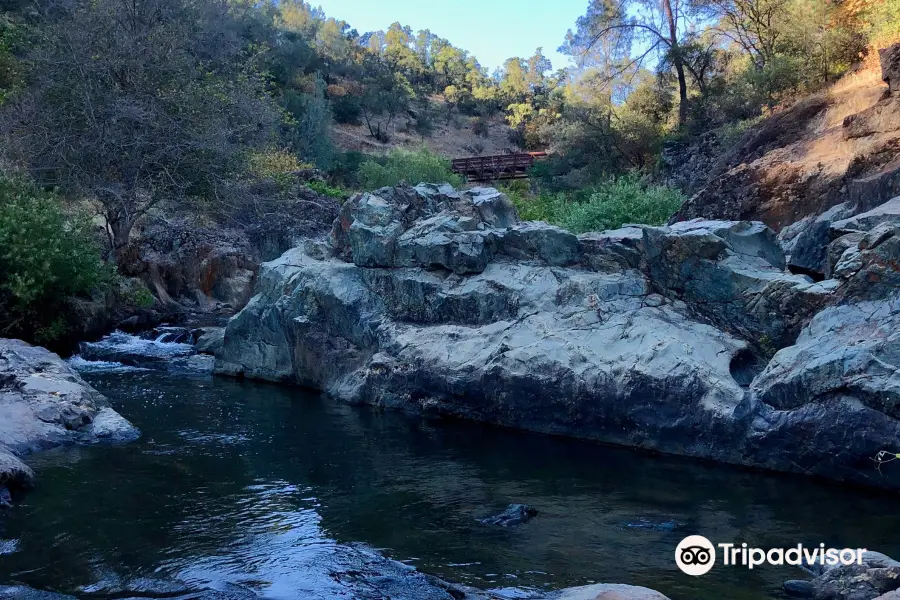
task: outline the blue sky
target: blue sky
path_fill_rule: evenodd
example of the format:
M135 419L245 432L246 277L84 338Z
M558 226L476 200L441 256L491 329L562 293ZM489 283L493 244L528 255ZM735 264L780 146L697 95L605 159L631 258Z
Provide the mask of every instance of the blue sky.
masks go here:
M545 55L551 59L554 69L567 66L566 58L555 51L564 41L567 30L574 27L576 19L586 11L588 0L310 0L311 5L320 5L328 16L343 19L360 32L383 30L396 21L409 26L415 31L427 29L475 55L483 65L492 70L501 65L506 58L513 56L530 57L537 47L543 47Z

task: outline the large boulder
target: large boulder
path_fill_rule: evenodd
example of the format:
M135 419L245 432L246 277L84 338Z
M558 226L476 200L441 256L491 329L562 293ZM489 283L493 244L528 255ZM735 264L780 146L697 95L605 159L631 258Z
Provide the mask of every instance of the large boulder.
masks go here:
M134 439L140 434L131 424L109 407L104 397L91 387L56 355L43 348L33 346L18 340L0 339L0 487L21 488L29 487L33 481L33 474L18 457L36 451L74 442L91 443L101 441L128 441Z
M803 439L802 452L798 447L796 466L811 474L841 479L850 477L876 485L900 486L900 471L889 469L876 470L874 461L880 451L896 449L900 435L900 380L896 372L900 360L900 297L890 299L829 307L814 317L793 345L778 352L752 385L752 392L767 408L759 414L748 440L746 455L762 465L771 464L770 457Z
M853 210L848 204L842 203L831 208L820 215L807 217L783 229L779 235L779 240L787 256L787 263L792 272L809 275L817 279L824 278L828 272L827 263L828 247L833 238L832 225L835 221L848 217L852 214Z
M504 211L503 195L487 191L460 193L447 186L386 188L375 193L383 202L359 196L335 224L330 244L306 243L263 265L254 297L229 323L215 363L219 373L297 384L322 390L338 399L435 416L451 416L653 450L899 488L900 479L876 476L872 460L880 448L900 438L892 397L894 383L887 366L894 363L893 337L879 341L861 322L857 331L834 324L851 318L827 311L850 311L860 322L868 309L845 290L853 288L853 277L816 283L804 275L790 274L774 232L758 222L697 220L666 227L627 226L620 230L576 236L545 223L519 223ZM377 266L359 258L350 239L359 215L370 204L399 228L389 265ZM891 241L875 228L862 243L868 253ZM839 349L852 342L859 360L842 364ZM893 324L891 308L876 318L888 328ZM489 212L476 205L475 198L496 204ZM466 235L476 235L485 243L464 245ZM816 371L811 353L821 353L821 369ZM784 347L764 373L765 360Z

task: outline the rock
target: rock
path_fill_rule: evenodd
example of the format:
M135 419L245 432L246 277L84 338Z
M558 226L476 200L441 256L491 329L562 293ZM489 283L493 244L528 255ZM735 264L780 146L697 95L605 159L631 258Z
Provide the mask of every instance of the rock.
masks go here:
M538 222L494 229L475 208L469 195L439 185L380 189L377 212L402 225L390 267L357 266L349 239L358 208L348 207L333 227L332 251L303 244L261 267L256 293L244 310L230 320L215 365L217 373L309 386L346 402L397 409L432 417L454 417L659 451L900 489L900 477L879 475L872 466L876 452L900 438L893 402L893 341L872 337L854 287L854 278L876 270L874 258L850 279L820 282L785 271L785 259L773 232L760 223L697 220L668 227L629 226L616 231L575 236ZM479 234L498 243L474 268L456 268L452 236ZM865 253L881 252L899 238L878 233ZM895 326L891 307L875 311L886 332ZM856 313L859 326L837 327L845 319L828 311ZM444 235L448 243L422 242ZM764 370L765 360L785 347Z
M886 593L900 589L900 567L872 568L867 566L851 565L837 567L828 571L813 581L814 595L815 600L872 600Z
M163 326L158 326L140 336L145 339L150 339L160 343L185 344L194 344L200 332L195 329L183 327Z
M501 238L500 247L500 252L517 259L536 259L553 266L567 266L577 261L579 254L579 239L571 233L558 227L541 222L527 222L509 228Z
M140 434L133 426L109 407L104 397L91 387L53 353L18 340L0 339L0 488L22 489L32 487L35 475L17 456L67 443L107 441L124 441L136 438Z
M596 584L592 585L571 588L547 596L548 600L669 600L663 594L647 588L620 584Z
M139 436L139 432L127 420L112 409L108 407L102 407L94 416L92 421L86 428L86 433L92 437L102 441L123 442L132 441Z
M858 113L850 115L844 119L842 134L844 139L864 138L876 135L893 134L900 131L900 95L894 95L894 97L888 98Z
M880 450L895 448L900 431L900 383L896 374L900 359L900 299L895 299L830 307L817 314L803 330L795 345L779 351L752 385L751 389L756 398L774 410L761 412L749 438L747 453L762 465L771 464L765 456L778 454L786 445L793 446L791 438L804 440L804 449L796 458L796 465L807 473L834 478L869 482L874 485L900 486L900 472L885 468L881 474L873 468L873 461Z
M815 594L815 589L812 582L803 580L788 580L783 583L782 588L787 596L798 598L813 598Z
M832 239L832 224L837 220L848 217L853 210L847 204L839 204L815 218L810 217L798 223L799 228L789 247L789 257L787 263L793 273L806 274L821 279L828 273L827 264L827 258L828 246ZM791 234L790 228L785 228L779 236L780 241Z
M483 222L490 227L500 229L512 227L518 223L518 217L515 207L505 194L498 192L495 188L474 187L465 193L477 210Z
M774 233L761 223L707 221L697 219L662 228L644 228L644 242L649 278L660 293L682 300L718 326L749 340L759 340L762 351L771 352L793 342L803 324L830 299L837 283L817 284L808 277L785 272L785 259Z
M867 232L877 225L888 223L895 225L900 225L900 196L899 196L866 212L848 218L835 221L831 224L832 237L836 237L845 233L852 232Z
M454 218L444 212L434 217L418 222L396 240L396 255L391 263L395 266L420 266L428 268L441 267L458 274L482 272L496 250L498 235L492 232L468 230L461 222L468 217Z
M9 450L0 444L0 489L29 489L34 486L35 478L34 472Z
M504 511L496 515L479 520L482 524L509 527L526 523L539 513L537 510L527 505L521 504L510 504Z
M581 234L577 237L579 244L579 252L585 265L593 270L602 272L609 271L615 272L630 268L636 269L641 267L641 261L644 254L643 243L643 228L631 226L604 232L590 232Z
M900 91L900 44L895 44L887 48L879 50L879 56L881 67L882 80L888 84L890 92L895 93Z
M225 327L204 327L194 346L196 352L204 354L215 354L221 348L224 343Z

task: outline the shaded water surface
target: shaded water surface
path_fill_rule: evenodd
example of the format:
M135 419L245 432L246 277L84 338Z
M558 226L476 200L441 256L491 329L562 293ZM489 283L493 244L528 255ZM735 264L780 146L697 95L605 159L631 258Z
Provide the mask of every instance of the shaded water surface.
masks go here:
M871 548L900 557L900 513L892 496L785 477L462 423L430 422L398 414L336 404L300 390L221 379L176 377L144 371L87 374L118 410L144 431L141 441L125 446L62 449L31 458L42 484L0 524L0 583L16 582L71 593L114 593L123 588L154 587L145 582L171 579L219 589L235 583L271 598L337 598L327 566L336 550L348 543L362 542L428 573L482 588L552 589L595 582L617 582L652 586L676 600L776 598L782 580L804 576L795 568L762 568L750 572L718 567L705 577L691 578L677 571L672 555L677 542L695 532L713 539L769 547L807 543ZM528 524L508 529L482 525L477 520L514 502L529 503L541 513Z

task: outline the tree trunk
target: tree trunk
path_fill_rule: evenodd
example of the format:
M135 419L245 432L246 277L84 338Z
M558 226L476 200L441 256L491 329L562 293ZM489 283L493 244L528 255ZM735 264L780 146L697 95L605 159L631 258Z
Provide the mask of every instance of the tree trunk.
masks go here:
M134 220L118 215L108 216L108 224L112 234L113 256L119 268L123 267L130 239L130 233L134 225Z
M671 59L677 75L679 87L679 125L683 125L687 119L688 100L687 89L687 82L683 60L678 42L678 36L676 18L672 6L672 0L661 0L663 10L668 23L670 36L669 43Z

